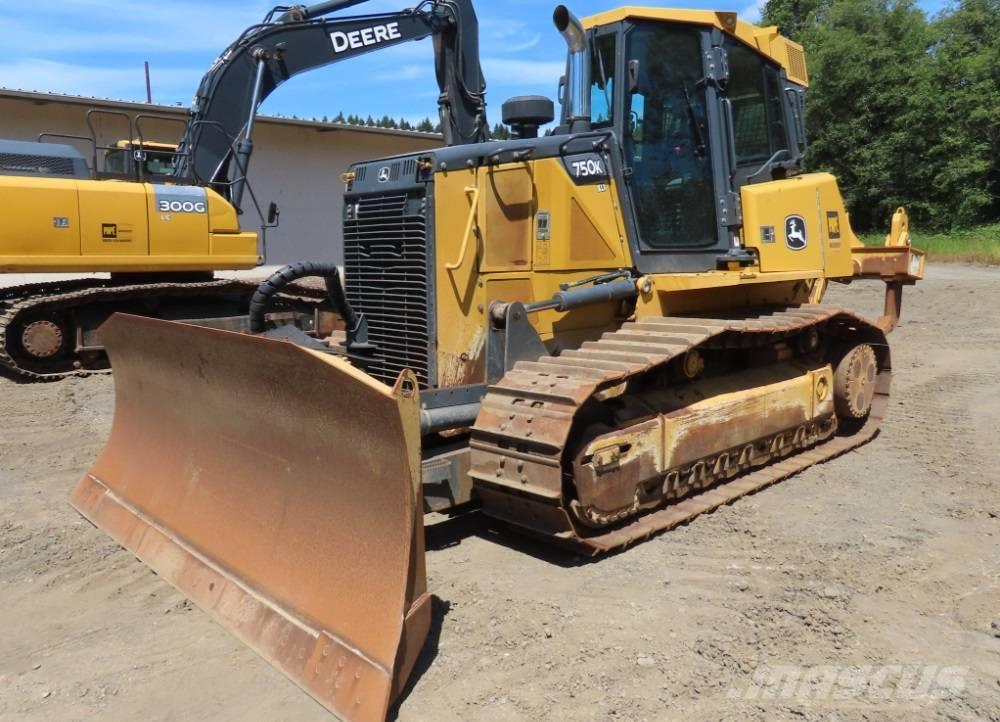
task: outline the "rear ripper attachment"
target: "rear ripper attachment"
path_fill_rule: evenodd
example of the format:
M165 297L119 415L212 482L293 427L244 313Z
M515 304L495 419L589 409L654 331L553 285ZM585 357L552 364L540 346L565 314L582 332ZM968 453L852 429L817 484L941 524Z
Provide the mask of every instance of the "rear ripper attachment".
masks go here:
M874 435L885 411L890 385L890 358L883 331L843 308L811 305L733 318L649 318L629 323L576 350L530 362L520 362L486 395L471 438L471 474L485 513L588 555L622 549L866 442Z

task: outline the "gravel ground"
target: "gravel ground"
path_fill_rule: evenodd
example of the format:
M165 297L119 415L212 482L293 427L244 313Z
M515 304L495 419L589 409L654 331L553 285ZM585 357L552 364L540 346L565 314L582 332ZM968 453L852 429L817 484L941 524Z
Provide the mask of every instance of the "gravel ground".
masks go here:
M412 685L394 714L401 720L856 720L1000 720L1000 404L1000 270L940 264L904 300L904 321L892 337L895 375L890 414L875 442L629 551L597 562L582 563L516 538L492 535L475 517L431 527L427 573L436 598L434 632ZM79 517L66 501L69 490L97 455L110 426L114 391L108 375L24 386L0 379L0 642L0 718L7 720L329 720L321 708L132 557ZM834 289L827 300L878 314L880 290L876 285Z

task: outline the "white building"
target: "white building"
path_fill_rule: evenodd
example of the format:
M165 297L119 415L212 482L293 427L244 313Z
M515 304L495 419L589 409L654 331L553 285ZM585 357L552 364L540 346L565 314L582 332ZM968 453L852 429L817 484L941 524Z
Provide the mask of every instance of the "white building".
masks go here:
M342 262L341 218L343 183L340 176L353 162L440 146L443 142L438 135L409 131L359 127L335 123L262 116L256 125L249 183L264 212L272 200L281 208L280 227L268 232L268 264L273 265L302 260ZM98 110L89 116L99 144L109 145L129 137L129 118L148 116L139 120L143 140L175 143L179 138L188 113L186 108L45 93L0 89L0 139L36 140L41 133L57 133L88 138L92 135L88 122L88 110ZM89 159L92 154L91 144L82 140L51 138L52 142L72 143ZM243 216L244 230L257 230L260 222L253 213Z

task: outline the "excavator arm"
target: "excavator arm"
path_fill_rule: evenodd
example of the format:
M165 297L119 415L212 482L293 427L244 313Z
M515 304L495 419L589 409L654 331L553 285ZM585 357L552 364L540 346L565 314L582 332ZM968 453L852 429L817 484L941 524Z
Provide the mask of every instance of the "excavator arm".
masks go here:
M175 175L215 188L239 208L242 200L248 163L252 150L252 132L257 109L279 86L296 75L356 56L427 37L434 37L436 75L440 89L439 110L443 132L448 146L486 141L485 84L479 63L478 22L470 0L428 0L413 8L398 12L333 18L329 15L367 0L331 0L311 6L279 7L269 13L262 23L249 28L218 57L201 81L178 153Z

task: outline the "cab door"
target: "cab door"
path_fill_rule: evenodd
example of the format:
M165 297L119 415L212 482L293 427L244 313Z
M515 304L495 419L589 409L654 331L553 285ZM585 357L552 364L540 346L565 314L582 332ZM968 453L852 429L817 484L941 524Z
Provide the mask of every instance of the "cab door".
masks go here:
M697 272L716 268L719 256L730 249L732 220L727 213L728 183L722 165L726 149L719 128L717 87L705 80L710 73L711 32L703 26L666 22L640 21L624 23L624 62L617 72L620 78L627 67L627 80L621 84L622 120L618 123L623 140L622 173L630 218L630 237L637 268L644 273Z

